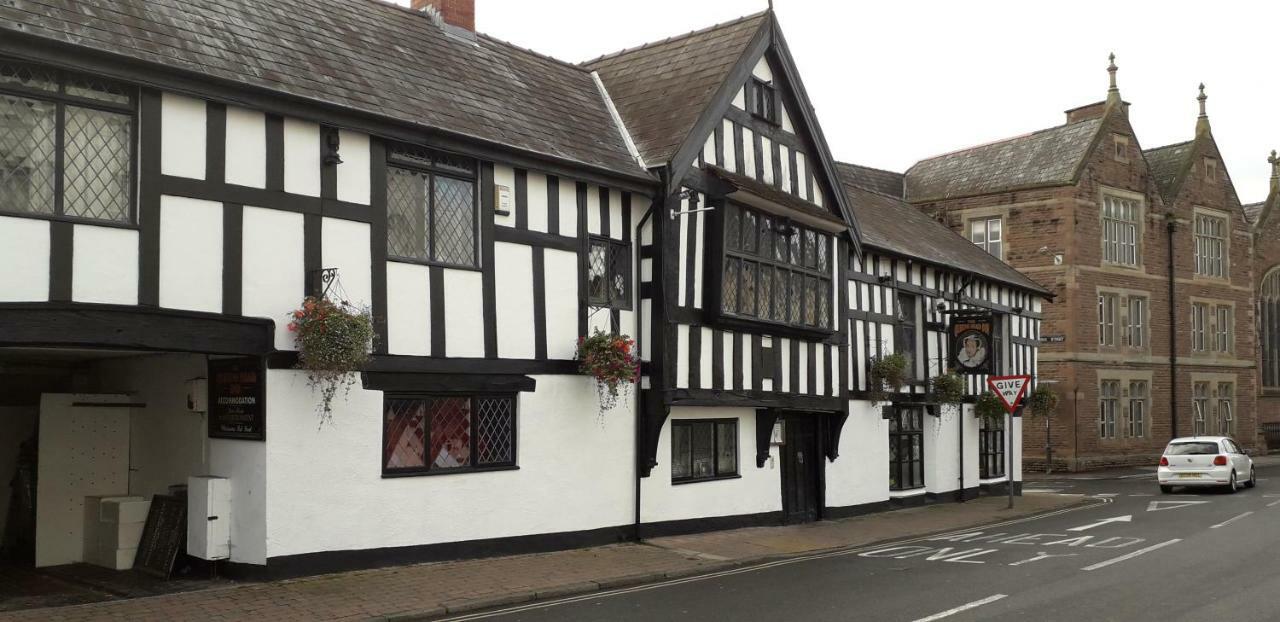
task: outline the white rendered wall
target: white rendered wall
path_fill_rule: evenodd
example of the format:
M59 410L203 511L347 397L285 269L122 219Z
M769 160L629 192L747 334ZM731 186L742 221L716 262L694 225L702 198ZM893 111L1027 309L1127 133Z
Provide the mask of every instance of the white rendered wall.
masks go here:
M560 235L577 237L577 193L575 180L560 177L558 184L559 194L559 201L558 205L560 222L559 229Z
M324 268L337 268L337 282L330 288L329 297L346 301L358 308L370 307L372 299L372 267L370 251L370 224L333 218L324 218L322 224L322 263Z
M288 329L288 314L300 306L305 293L305 284L303 215L275 210L246 206L243 211L242 289L242 313L246 316L264 317L275 321L275 343L278 350L294 349L294 335Z
M527 196L527 225L531 231L548 232L548 202L547 179L545 174L529 171L526 178ZM559 209L564 209L564 206L559 206Z
M73 243L72 299L78 302L136 305L138 297L138 264L139 234L137 230L79 224L74 226Z
M227 183L249 187L264 188L266 173L266 144L265 113L232 106L226 108L226 146L225 179Z
M313 196L320 196L320 149L319 124L286 118L283 125L284 129L283 149L284 153L284 190L289 193Z
M578 329L578 262L576 253L547 249L544 251L545 293L547 331L547 358L565 360L574 358Z
M205 172L206 138L207 134L206 101L166 92L161 99L161 170L163 174L204 180Z
M959 487L959 460L958 445L959 441L957 415L950 413L941 417L925 414L923 418L923 429L925 488L926 492L937 493L956 491Z
M535 358L533 299L532 248L526 245L495 242L495 289L499 297L499 302L495 304L498 354L500 358L529 359Z
M342 161L336 168L336 198L342 201L365 204L370 204L371 168L371 158L369 135L343 130L339 130L339 154Z
M447 269L443 271L443 285L445 297L444 313L446 355L452 357L484 357L483 297L481 272L467 270Z
M536 376L537 392L520 394L517 417L519 470L382 479L379 462L382 454L382 394L354 387L347 397L341 391L334 403L333 424L317 428L314 396L301 372L290 370L268 371L267 487L272 495L267 510L268 557L324 551L404 546L584 530L631 524L633 509L633 414L629 400L598 420L595 389L588 378L576 376ZM572 439L572 451L566 451L566 439Z
M208 439L208 474L229 478L231 495L231 562L265 565L267 552L266 509L268 503L266 485L266 442L225 439Z
M222 311L222 237L223 207L221 203L166 195L161 197L160 236L159 301L161 307L218 313Z
M844 507L884 501L889 498L889 479L888 422L882 418L880 409L876 404L866 401L850 401L850 412L841 432L839 444L839 456L834 462L826 461L826 480L825 503L827 507Z
M431 319L429 299L430 268L422 265L396 262L387 262L387 327L388 353L394 354L426 356L430 354L431 330Z
M755 461L755 410L750 408L724 408L674 407L660 435L657 452L657 463L648 478L642 479L642 522L653 522L780 511L782 507L780 472L777 447L771 448L770 459L763 468L757 468ZM673 485L671 481L671 420L705 418L738 418L738 458L739 478Z
M49 294L50 244L50 223L45 220L5 217L0 216L0 265L5 266L0 272L0 302L47 301Z

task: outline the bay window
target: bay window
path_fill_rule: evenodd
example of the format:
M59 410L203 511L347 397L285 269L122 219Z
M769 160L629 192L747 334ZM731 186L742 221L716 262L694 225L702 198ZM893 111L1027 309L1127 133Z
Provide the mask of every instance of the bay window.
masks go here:
M785 219L729 203L723 206L723 267L720 297L720 310L724 316L780 324L809 329L830 330L832 326L832 304L831 251L833 240L830 235L790 223Z

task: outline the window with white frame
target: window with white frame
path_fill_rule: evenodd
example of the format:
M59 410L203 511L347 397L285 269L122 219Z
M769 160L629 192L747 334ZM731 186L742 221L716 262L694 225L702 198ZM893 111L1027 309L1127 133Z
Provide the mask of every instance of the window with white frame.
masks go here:
M1120 382L1116 380L1103 380L1100 385L1099 438L1116 438L1116 423L1120 400Z
M1102 235L1103 257L1105 263L1129 266L1138 266L1140 257L1139 240L1141 207L1137 201L1108 195L1104 196L1102 214Z
M1193 435L1202 435L1206 434L1207 428L1207 419L1209 407L1209 383L1205 382L1195 382L1193 385Z
M1142 348L1146 346L1146 338L1145 334L1146 328L1147 301L1146 297L1130 295L1127 302L1127 316L1125 326L1125 337L1126 345L1135 348Z
M1214 351L1218 353L1230 353L1232 350L1232 341L1233 309L1231 306L1223 305L1216 308L1214 332Z
M1209 305L1202 303L1193 303L1191 306L1191 322L1190 326L1191 348L1193 352L1203 352L1207 351L1208 343L1207 335L1209 322Z
M1119 302L1117 294L1103 293L1098 295L1098 342L1100 346L1116 346L1116 322Z
M1234 387L1232 383L1228 382L1219 382L1217 390L1217 406L1216 410L1217 426L1217 433L1221 435L1230 435L1234 434L1235 424L1233 405Z
M1003 240L1002 219L998 217L992 218L982 218L970 221L970 233L973 243L997 258L1003 259Z
M1226 218L1202 213L1197 213L1194 219L1194 241L1195 275L1220 278L1226 276L1226 255L1228 226Z
M1145 437L1147 428L1146 418L1148 398L1148 383L1144 380L1135 380L1129 382L1129 399L1128 436L1135 438Z

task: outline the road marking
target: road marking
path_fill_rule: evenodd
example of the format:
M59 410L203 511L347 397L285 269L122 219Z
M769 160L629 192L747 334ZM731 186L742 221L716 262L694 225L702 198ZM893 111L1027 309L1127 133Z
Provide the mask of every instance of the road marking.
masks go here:
M1125 515L1106 519L1093 523L1077 527L1067 529L1067 531L1078 532L1083 531L1115 522L1132 522L1132 515Z
M1131 475L1121 476L1117 479L1129 479L1148 478L1155 477L1156 474L1152 473L1145 473L1141 474L1137 474Z
M1222 527L1227 525L1238 520L1246 517L1254 513L1253 511L1248 511L1227 520L1221 523L1213 525L1209 528L1213 529Z
M986 598L968 603L924 618L917 619L913 622L932 622L938 620L972 609L998 601L1007 597L1005 594L996 594Z
M1182 539L1173 539L1162 543L1154 545L1114 558L1082 568L1083 571L1090 571L1102 568L1131 559L1149 552L1180 542Z
M1119 496L1119 493L1099 493L1092 496L1103 498L1107 498Z
M1058 488L1027 488L1022 491L1025 493L1056 493L1061 492L1062 489Z
M1050 554L1042 552L1038 552L1036 556L1032 558L1008 564L1011 566L1017 566L1049 558L1058 557L1065 557L1074 556L1078 555L1074 553L1064 554Z
M1137 494L1133 494L1127 495L1130 497L1150 497L1154 496L1153 494L1143 493L1139 493Z
M1280 500L1278 500L1268 504L1267 507L1273 507L1277 505L1280 505Z
M1180 508L1189 506L1210 503L1207 501L1188 501L1180 500L1176 501L1150 501L1146 511L1149 512L1161 511Z

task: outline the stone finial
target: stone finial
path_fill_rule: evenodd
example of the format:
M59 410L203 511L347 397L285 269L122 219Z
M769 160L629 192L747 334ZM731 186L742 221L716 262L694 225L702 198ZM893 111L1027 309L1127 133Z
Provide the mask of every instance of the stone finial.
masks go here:
M1277 157L1277 150L1272 150L1268 159L1268 163L1272 166L1272 180L1280 180L1280 158Z
M1197 100L1199 103L1199 117L1207 117L1206 106L1207 95L1205 93L1205 87L1204 83L1199 83L1199 93Z
M1112 53L1109 56L1110 65L1106 68L1109 74L1110 85L1109 83L1109 91L1118 91L1117 82L1117 75L1118 68L1115 63L1116 54Z

